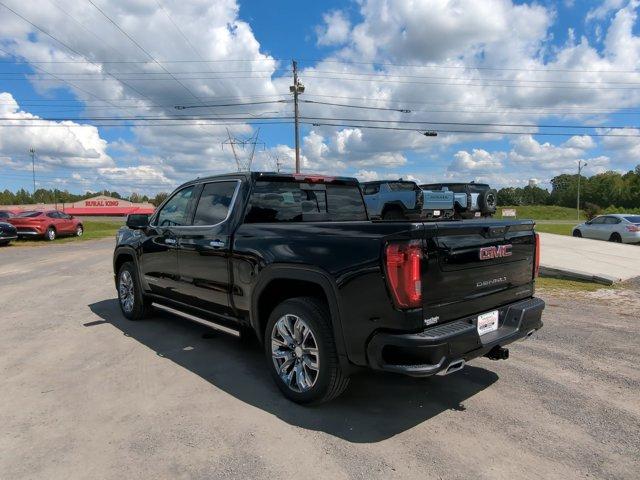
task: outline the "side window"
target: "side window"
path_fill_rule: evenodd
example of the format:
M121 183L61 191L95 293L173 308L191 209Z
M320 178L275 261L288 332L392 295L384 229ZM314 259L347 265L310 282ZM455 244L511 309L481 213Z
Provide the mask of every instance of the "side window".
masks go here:
M48 214L47 212L47 217L56 219L59 218L57 212L49 212Z
M605 217L595 217L597 218L593 219L591 223L595 225L604 224L605 222Z
M206 184L200 197L193 221L193 225L215 225L225 220L229 212L234 193L236 189L238 182L234 181L227 181L225 182L218 182Z
M158 226L181 226L186 224L187 218L187 210L193 191L194 187L190 186L183 189L178 192L167 202L159 213L156 222Z
M617 224L621 221L618 218L614 217L606 217L605 220L605 224L612 225Z
M363 190L363 194L366 195L371 195L376 194L378 193L380 188L378 184L374 184L370 185L365 185Z

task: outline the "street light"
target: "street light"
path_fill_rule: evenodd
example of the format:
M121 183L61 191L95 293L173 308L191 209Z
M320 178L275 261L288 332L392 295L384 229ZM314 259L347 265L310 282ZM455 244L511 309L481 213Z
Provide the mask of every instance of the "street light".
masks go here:
M577 196L577 217L579 221L580 219L580 190L581 176L581 172L582 168L587 166L588 165L586 162L582 163L582 160L579 160L578 165L578 175Z

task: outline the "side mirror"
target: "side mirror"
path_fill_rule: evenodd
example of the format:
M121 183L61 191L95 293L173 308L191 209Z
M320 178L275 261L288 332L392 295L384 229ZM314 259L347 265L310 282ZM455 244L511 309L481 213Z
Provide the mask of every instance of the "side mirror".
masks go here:
M147 228L149 225L149 215L145 214L131 214L127 216L126 225L129 229L139 230Z

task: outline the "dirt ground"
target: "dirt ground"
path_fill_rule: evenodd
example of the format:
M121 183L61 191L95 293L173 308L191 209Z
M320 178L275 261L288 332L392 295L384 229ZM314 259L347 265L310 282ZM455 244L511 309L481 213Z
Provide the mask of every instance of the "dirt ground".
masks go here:
M166 315L135 323L124 320L118 309L111 268L112 239L28 249L0 248L0 479L266 478L404 479L639 478L640 452L639 285L587 293L538 292L547 302L544 328L530 340L512 345L508 361L475 360L463 370L449 376L420 380L366 372L353 378L349 390L335 402L314 408L296 406L282 397L268 375L261 352L225 335L203 336L207 329Z

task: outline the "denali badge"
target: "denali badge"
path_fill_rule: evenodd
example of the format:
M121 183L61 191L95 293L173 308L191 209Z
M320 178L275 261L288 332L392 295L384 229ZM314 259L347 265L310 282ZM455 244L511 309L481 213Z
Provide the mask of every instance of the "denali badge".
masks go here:
M493 246L480 248L479 253L479 260L486 260L498 258L507 257L513 255L511 250L512 246L510 243L505 245Z
M480 281L476 282L476 287L479 288L488 286L492 286L497 284L507 282L507 277L498 277L500 278L496 278L488 280Z

